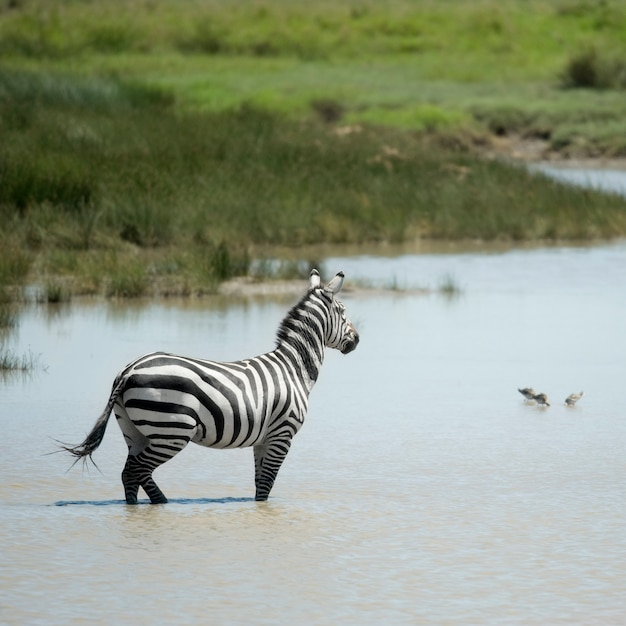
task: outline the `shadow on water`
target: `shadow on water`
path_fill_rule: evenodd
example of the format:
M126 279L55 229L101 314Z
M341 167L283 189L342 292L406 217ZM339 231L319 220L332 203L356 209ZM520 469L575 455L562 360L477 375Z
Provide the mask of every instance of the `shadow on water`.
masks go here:
M254 498L250 497L226 497L224 498L185 498L169 499L168 504L196 505L201 504L224 504L250 502L255 502ZM51 506L80 506L84 505L91 506L99 506L122 505L126 506L126 500L106 500L102 501L57 501ZM146 499L138 501L138 505L151 505L150 501ZM127 505L131 507L136 505Z

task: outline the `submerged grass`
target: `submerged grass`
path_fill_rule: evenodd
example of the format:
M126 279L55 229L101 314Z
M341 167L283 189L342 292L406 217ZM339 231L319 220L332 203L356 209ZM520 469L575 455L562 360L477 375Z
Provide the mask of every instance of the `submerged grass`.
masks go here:
M437 289L439 293L449 298L458 297L463 293L463 290L453 275L449 274L445 274L440 280Z
M4 349L0 344L0 374L11 372L28 372L33 370L40 366L40 357L30 352L27 354L18 354L11 349Z

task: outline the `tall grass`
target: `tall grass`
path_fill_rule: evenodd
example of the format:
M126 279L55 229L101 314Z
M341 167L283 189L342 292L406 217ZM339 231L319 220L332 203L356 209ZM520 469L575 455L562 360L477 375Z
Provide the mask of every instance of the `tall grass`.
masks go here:
M63 75L54 81L48 74L0 71L0 240L7 243L0 265L0 284L22 284L35 257L38 268L52 281L58 275L80 276L85 292L103 290L111 296L136 296L152 292L155 281L171 281L173 272L186 276L186 284L207 290L232 275L248 273L253 247L326 243L399 242L423 237L526 240L539 238L570 239L626 235L626 199L568 187L503 163L476 158L458 135L414 134L373 125L342 125L314 119L298 120L250 105L213 113L180 112L169 97L151 89L129 88L113 79L84 79Z
M472 152L472 135L453 128L465 115L442 110L438 105L413 105L414 120L406 123L422 132L406 133L403 115L373 99L361 118L335 99L311 100L312 116L298 117L247 103L205 112L180 108L169 91L115 79L44 71L9 70L0 66L0 239L0 289L13 295L35 266L51 300L71 296L58 288L126 297L152 293L162 283L171 291L213 290L221 280L250 271L254 248L324 243L399 242L422 237L458 239L583 239L626 235L626 200L571 188L506 164L477 158ZM0 46L15 46L10 54L30 55L15 33L36 39L39 46L62 46L45 54L65 56L63 45L92 55L74 11L88 21L102 13L94 46L109 57L137 44L142 27L152 34L158 23L143 15L139 24L117 2L112 3L130 20L127 26L103 3L66 3L36 16L27 10L17 12L0 27L15 34ZM335 31L340 15L354 25L357 40L365 31L383 47L395 37L421 38L418 18L407 3L398 2L390 15L384 18L373 3L363 2L350 9L330 9L325 19L315 8L312 29ZM498 132L542 132L554 119L542 112L502 108L472 109L472 115ZM249 4L235 3L226 14L216 4L215 38L237 36L219 20L249 20ZM255 4L260 28L272 32L278 9ZM477 30L500 30L482 14L472 14ZM297 9L280 2L275 6L291 14L297 29L305 28ZM274 55L286 55L289 48L279 37ZM214 54L225 54L233 44L217 43ZM595 107L595 115L615 116L615 110ZM198 4L183 2L182 20ZM161 34L163 46L174 44L173 34ZM195 29L191 22L176 37L184 37ZM371 112L383 111L384 127ZM155 4L157 14L173 4ZM125 29L126 36L115 37L115 28ZM411 13L405 26L399 16ZM585 123L571 113L570 121Z
M16 324L17 319L14 302L20 299L22 286L25 282L30 270L32 262L32 253L12 240L10 229L10 224L6 224L8 232L0 232L0 276L0 332L4 329L12 327Z
M8 301L8 297L6 294L2 294L2 299L0 302L0 333L4 332L8 329L15 327L17 323L17 314L13 305Z

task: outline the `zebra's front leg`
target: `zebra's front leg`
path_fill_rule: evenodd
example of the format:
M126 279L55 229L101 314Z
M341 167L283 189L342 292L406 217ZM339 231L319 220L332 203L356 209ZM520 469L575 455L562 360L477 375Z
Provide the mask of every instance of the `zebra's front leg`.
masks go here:
M254 446L255 470L255 484L256 490L255 501L266 501L272 488L279 470L290 448L291 443L291 439L276 441Z

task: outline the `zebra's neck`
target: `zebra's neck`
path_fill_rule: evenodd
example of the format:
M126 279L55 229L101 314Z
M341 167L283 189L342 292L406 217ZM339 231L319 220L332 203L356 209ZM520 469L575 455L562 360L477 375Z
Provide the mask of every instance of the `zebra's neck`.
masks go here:
M276 351L282 354L292 362L297 372L309 392L317 380L324 356L324 338L326 319L321 306L316 305L311 296L307 295L295 306L290 311L280 325L277 336L278 344Z

